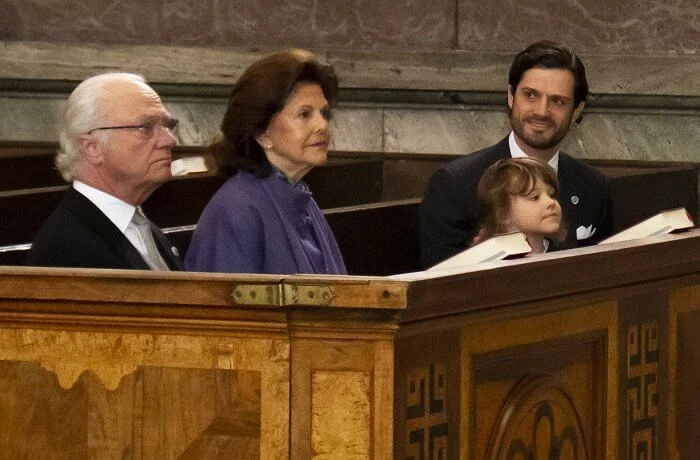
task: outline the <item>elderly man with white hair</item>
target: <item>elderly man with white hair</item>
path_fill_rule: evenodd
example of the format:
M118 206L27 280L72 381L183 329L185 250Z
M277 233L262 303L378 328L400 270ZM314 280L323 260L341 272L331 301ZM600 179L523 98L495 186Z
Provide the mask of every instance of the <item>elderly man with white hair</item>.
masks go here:
M48 266L165 270L183 269L176 250L161 231L144 216L140 206L157 187L171 178L171 148L176 142L177 120L170 116L156 93L141 76L125 73L108 73L89 78L81 83L69 97L60 132L60 148L56 157L56 165L63 177L73 185L36 235L25 262L29 265Z

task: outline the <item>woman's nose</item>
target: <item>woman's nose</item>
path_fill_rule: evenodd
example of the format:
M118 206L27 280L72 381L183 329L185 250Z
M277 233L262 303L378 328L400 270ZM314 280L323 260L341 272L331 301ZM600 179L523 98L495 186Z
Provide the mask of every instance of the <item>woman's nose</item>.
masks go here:
M315 126L314 126L316 131L327 131L329 127L329 121L325 115L324 117L324 115L320 113L316 115L315 120Z

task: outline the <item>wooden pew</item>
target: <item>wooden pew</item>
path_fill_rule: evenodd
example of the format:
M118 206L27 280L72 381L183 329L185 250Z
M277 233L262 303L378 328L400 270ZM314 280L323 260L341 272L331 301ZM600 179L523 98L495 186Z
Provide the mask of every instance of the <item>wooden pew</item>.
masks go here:
M472 459L550 458L692 458L700 447L700 425L696 422L700 407L700 271L700 229L683 234L660 236L634 242L564 251L531 258L485 264L431 279L410 281L408 308L402 315L396 341L395 458L449 458Z
M333 208L324 211L330 226L334 233L344 258L349 273L356 275L374 275L381 276L418 270L418 245L417 222L420 199L410 199L347 207ZM164 231L183 257L186 253L195 225L186 225L175 227L164 227ZM21 265L30 244L0 247L0 265Z
M51 187L46 187L0 192L0 242L0 246L28 243L44 221L60 201L68 186L63 184Z
M333 152L327 165L313 169L305 178L309 184L320 207L327 211L341 207L346 210L329 212L333 220L332 226L341 245L352 273L385 275L393 272L382 261L396 259L398 271L412 271L409 264L413 257L417 239L417 218L413 214L417 206L400 210L390 205L381 205L375 210L339 215L352 210L353 206L420 198L429 177L436 168L456 157L452 155L433 155L360 152ZM54 171L47 172L53 160L55 145L50 143L0 143L0 170L8 185L0 191L0 216L5 216L0 233L0 263L17 263L19 253L6 247L28 243L43 221L58 201L66 186ZM698 182L700 164L684 164L626 161L594 161L589 162L601 170L610 180L613 205L613 230L617 232L662 210L684 206L696 221L700 221ZM190 226L195 224L203 208L225 178L217 174L213 159L207 149L192 147L176 147L173 156L204 155L213 172L176 178L160 187L144 204L147 213L157 225L163 228ZM364 243L358 236L357 228L373 228L374 233L360 232L360 236L372 234L382 242L397 238L397 244L385 246ZM407 213L403 232L394 231L400 226L394 219L398 213ZM381 222L387 222L389 227L381 229ZM378 252L387 257L375 257Z
M335 458L392 458L393 342L398 312L405 307L405 293L400 283L378 278L342 279L319 285L313 278L101 270L45 269L34 267L0 267L0 425L3 429L3 458L186 458L277 459L328 456Z
M321 190L317 202L324 209L370 203L382 201L381 180L382 164L377 161L341 161L311 171L306 179L312 191ZM184 177L176 177L159 187L146 201L143 205L148 216L161 227L184 225L196 223L204 207L212 196L225 181L225 177L214 174L195 174ZM61 198L68 185L63 182L56 185L13 190L0 191L0 213L6 216L19 217L21 209L22 222L17 221L17 228L10 228L0 235L0 244L8 244L28 241ZM30 208L33 212L28 215L23 212Z
M598 160L590 163L602 171L609 180L613 205L613 232L619 232L661 211L683 206L692 216L696 224L700 224L700 164L630 161Z
M313 170L305 177L322 209L384 201L421 197L430 176L436 168L458 156L450 155L367 152L330 152L330 164ZM698 195L698 178L700 174L700 163L653 162L620 160L587 160L589 164L601 170L610 179L614 205L614 231L621 230L661 210L679 206L685 207L697 221L700 216L700 199ZM55 143L17 142L0 142L0 201L4 192L21 193L36 188L60 186L64 184L53 168L53 157L56 147ZM173 185L158 192L153 198L152 212L157 216L156 222L162 226L185 225L194 223L181 220L199 214L202 204L196 198L183 205L179 187ZM187 184L181 182L182 188L193 190L203 189L200 195L205 196L211 192L212 177L217 175L215 162L208 148L179 146L174 149L174 158L195 155L202 155L211 169L212 173L184 178ZM183 219L172 217L178 215L178 207ZM160 215L160 208L168 210ZM653 187L654 193L645 193Z
M350 275L383 276L418 270L419 262L417 223L420 198L392 201L345 207L326 209L324 213L335 235ZM195 227L194 225L163 229L169 238L178 248L181 254L185 254ZM0 253L0 263L3 257Z
M76 455L151 457L304 458L325 455L341 458L504 458L522 451L560 458L690 458L700 447L696 415L700 409L698 362L700 358L700 231L496 262L432 278L402 277L297 277L0 267L0 389L0 425L7 436L3 449L11 458L72 452Z
M700 163L659 162L628 160L585 160L586 163L601 171L609 181L613 206L613 231L618 232L636 223L661 211L677 207L685 207L696 222L700 222ZM383 174L383 200L396 200L422 196L432 173L441 166L459 156L452 155L378 153L358 153L337 152L333 155L339 158L353 158L357 155L367 155L384 161Z
M65 185L65 182L55 168L54 163L55 145L51 143L28 143L0 143L0 191L6 191Z
M25 244L15 245L0 246L0 266L22 265L26 255L26 253L30 246L30 242Z
M421 198L411 199L332 209L323 211L335 235L349 274L384 276L398 273L414 271L419 267L418 228L418 210Z
M223 177L212 175L202 175L196 178L175 178L158 188L143 205L147 214L161 227L179 226L196 223L204 207L214 193L224 182ZM59 202L69 186L64 184L58 186L24 189L0 192L0 215L6 216L2 223L2 232L0 232L0 245L10 245L30 242L32 237Z

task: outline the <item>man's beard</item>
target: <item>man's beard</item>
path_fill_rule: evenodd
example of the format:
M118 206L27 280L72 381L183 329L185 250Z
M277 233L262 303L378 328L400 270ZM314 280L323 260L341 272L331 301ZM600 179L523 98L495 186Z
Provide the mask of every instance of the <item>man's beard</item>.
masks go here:
M532 148L542 150L549 149L559 144L564 138L568 132L569 128L570 120L560 126L551 134L543 133L532 135L525 132L525 121L515 116L511 110L509 116L511 126L515 134L526 144ZM551 126L556 125L552 120L547 118L543 119L535 116L529 116L526 120L546 122Z

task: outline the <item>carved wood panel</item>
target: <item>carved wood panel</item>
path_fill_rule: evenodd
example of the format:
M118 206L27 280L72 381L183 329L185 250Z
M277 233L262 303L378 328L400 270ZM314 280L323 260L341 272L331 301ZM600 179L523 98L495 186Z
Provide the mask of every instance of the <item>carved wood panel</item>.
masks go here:
M470 395L473 401L473 412L469 412L472 421L470 437L473 441L468 446L469 458L480 459L576 459L605 458L607 375L605 361L608 353L604 331L592 331L553 340L511 347L473 356L471 377L474 383Z
M487 459L584 459L589 458L581 419L570 395L560 380L548 375L526 376L515 386L504 405L497 419L496 429L493 434Z
M654 459L657 455L657 439L659 399L658 394L659 342L657 321L643 323L630 325L627 334L626 384L627 392L627 458L634 459Z
M669 386L669 344L668 323L669 292L664 290L640 294L634 294L621 299L619 312L620 318L618 331L620 344L618 369L619 421L619 436L618 457L634 460L649 460L659 458L668 449L667 431L661 428L668 422Z
M445 365L439 363L411 370L407 375L406 422L406 443L407 449L406 458L410 460L447 459L447 437L448 433L447 412L447 378Z

